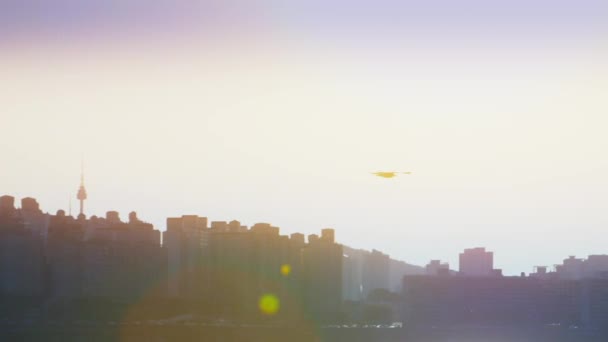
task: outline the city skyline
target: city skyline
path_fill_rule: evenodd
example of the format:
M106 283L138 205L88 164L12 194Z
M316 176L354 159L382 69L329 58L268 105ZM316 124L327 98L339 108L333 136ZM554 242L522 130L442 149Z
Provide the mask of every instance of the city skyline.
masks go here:
M605 336L607 315L608 255L591 255L586 259L570 256L552 270L545 266L534 266L534 273L506 276L494 264L494 253L482 247L465 249L459 256L458 272L439 260L432 260L424 268L394 259L381 251L352 248L338 242L334 228L322 228L319 234L282 234L281 228L269 223L258 223L248 226L238 221L210 221L208 217L193 215L166 218L166 229L163 233L131 211L124 222L117 211L107 211L105 217L78 215L76 219L60 209L55 215L44 213L36 199L29 197L20 199L20 208L12 195L0 196L0 296L5 304L1 307L3 336L27 336L32 340L58 333L75 332L89 336L102 333L104 341L176 332L197 339L209 336L229 336L236 340L235 331L246 332L248 339L267 340L267 335L285 338L285 327L299 339L307 340L315 336L329 341L370 329L363 340L385 340L389 336L401 341L404 337L453 336L523 336L534 341L579 340Z
M393 255L385 255L374 247L364 246L343 246L349 250L344 252L344 257L348 258L351 252L379 253L394 262L405 263L410 267L408 275L415 274L423 274L425 268L427 275L447 275L440 271L444 268L449 272L466 276L481 277L526 276L545 276L567 272L566 276L575 279L583 276L586 260L601 260L598 267L597 262L594 268L608 273L608 262L604 268L603 260L608 260L608 253L590 253L583 255L562 255L563 259L557 259L545 264L531 264L528 270L521 270L506 274L501 267L494 267L493 258L493 252L486 251L486 247L476 246L470 246L455 257L458 262L444 262L440 259L432 257L427 259L428 263L417 264L405 259L393 259ZM279 227L274 226L266 220L258 221L252 225L239 221L235 218L216 220L212 220L207 216L199 216L204 222L204 229L229 229L235 222L242 231L262 225L267 225L278 231ZM103 215L87 214L81 211L76 215L72 215L62 208L57 209L57 216L61 212L65 217L77 220L104 219L104 214L106 220L120 222L120 212L114 210L106 211ZM39 204L36 199L28 196L22 198L22 207L15 206L16 209L33 210L25 208L26 204L35 207L35 211L39 211ZM176 218L164 217L165 226L149 224L152 229L157 229L164 234L168 229L171 220ZM139 220L136 211L128 211L129 222L136 222L148 224ZM79 197L84 186L83 173L81 173L81 181L77 196ZM181 213L181 219L199 217L195 214L187 214ZM288 230L287 236L301 235L303 239L307 235ZM319 237L312 230L308 236L309 242L315 237ZM575 271L567 264L578 263L576 267L581 269ZM40 211L42 215L53 216L51 212ZM18 199L7 194L0 197L11 197L16 200ZM164 238L159 240L160 244L165 245ZM35 220L34 225L40 225L40 220ZM334 228L325 228L321 231L331 230L333 232ZM465 255L469 255L469 259L462 259ZM401 278L397 276L393 280ZM564 267L568 271L563 271Z
M579 342L608 340L608 133L608 1L604 0L87 0L0 0L0 340L191 341L483 341Z
M0 200L0 216L5 234L10 235L22 230L18 235L32 241L40 240L46 249L64 252L65 246L54 244L63 240L84 243L94 241L121 243L144 242L174 250L167 255L169 261L185 257L179 250L184 248L206 253L212 244L214 249L224 244L230 245L230 240L210 240L207 234L237 234L250 233L290 240L298 246L324 241L337 244L334 228L323 228L320 235L314 233L306 235L299 232L280 234L282 228L263 221L248 226L235 219L228 221L217 221L205 216L183 214L179 217L166 217L166 230L160 230L152 224L139 219L137 212L129 212L127 221L122 220L118 211L108 211L102 216L93 215L89 216L81 212L73 217L61 208L54 214L43 211L35 198L29 197L18 199L9 195L1 195ZM401 291L400 285L404 276L458 276L468 278L522 278L576 280L591 279L606 279L608 275L608 254L595 255L579 258L570 254L559 264L533 266L533 272L523 272L513 275L504 275L501 268L494 267L494 253L483 247L466 248L459 256L457 266L432 258L426 266L409 264L404 260L398 260L374 248L367 250L358 247L339 244L344 251L338 255L345 262L361 263L361 254L368 255L369 283L375 285L355 286L356 292L363 290L363 296L354 300L366 298L373 289L394 290L396 294ZM291 274L292 265L279 263L274 270L286 276ZM167 283L168 294L175 296L180 292L171 282L181 282L176 278ZM222 259L230 259L239 253L238 249L224 252ZM355 279L351 279L355 274L343 272L343 282L347 284ZM403 264L394 270L390 263ZM173 267L179 271L184 265ZM196 262L206 261L195 257ZM350 291L345 291L345 299ZM48 257L51 263L54 257ZM186 253L186 258L193 258Z
M380 242L379 246L366 243L367 239L360 245L346 240L348 244L360 248L371 250L378 248L388 253L396 258L422 267L430 260L435 260L439 259L447 261L451 265L458 265L458 253L464 249L473 247L488 246L482 242L469 244L464 243L458 246L451 246L446 250L435 250L429 245L430 249L426 250L415 257L409 257L400 250L407 249L407 245L397 245L397 251L382 249ZM509 255L509 245L502 249L497 249L490 245L489 248L499 252L498 267L507 275L518 275L522 272L527 273L533 272L538 265L544 265L550 268L566 256L572 256L585 258L590 255L602 255L607 252L603 249L580 249L575 252L563 253L556 255L552 258L539 258L532 260L526 258L523 262L519 262L517 266L505 256ZM165 218L158 209L154 214L149 215L154 218L150 221L163 232L166 228L165 223ZM300 230L294 227L284 226L287 231L292 232L301 231L305 233L314 233L316 225L312 225L303 227L297 224ZM260 215L253 215L250 222L260 222L273 216L272 212L268 211L265 218ZM107 210L94 205L97 211L85 216L89 217L96 214L100 217L104 215ZM70 207L72 203L68 203L65 207L60 204L49 212L57 210L63 210ZM80 188L83 188L83 176L82 162L79 176L81 180ZM232 208L222 208L221 212L235 212ZM200 214L200 211L195 208L190 210L190 214ZM78 199L79 194L75 195L73 191L68 202L73 198ZM139 207L138 205L133 206L129 203L123 202L128 208ZM391 185L394 180L389 180L385 185ZM223 219L230 220L234 218L223 216ZM121 211L125 214L130 211L125 209ZM175 215L184 213L178 211L174 212ZM429 240L422 243L430 244ZM348 227L344 227L346 232L348 232Z
M605 159L608 64L606 2L595 0L571 1L511 1L503 3L472 0L423 3L419 1L184 1L56 1L50 2L12 1L0 3L0 103L4 104L0 117L1 191L19 197L36 196L50 211L69 207L83 152L87 161L88 211L100 215L112 206L123 213L132 208L164 230L164 216L202 212L213 217L239 217L248 223L269 219L291 231L313 232L318 222L337 228L346 244L376 249L422 266L436 258L456 264L459 251L481 245L496 253L495 264L507 274L532 271L531 265L549 265L567 255L605 254L606 207L608 163ZM412 170L414 174L387 181L368 174L380 170Z

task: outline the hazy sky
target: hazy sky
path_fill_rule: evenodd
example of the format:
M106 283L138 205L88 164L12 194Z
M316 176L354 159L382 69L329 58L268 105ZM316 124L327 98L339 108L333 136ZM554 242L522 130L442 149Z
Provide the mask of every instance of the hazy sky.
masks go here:
M608 135L608 2L603 0L427 1L289 1L281 0L149 1L3 0L0 9L0 194L37 197L43 209L53 212L75 202L81 155L86 156L87 214L103 215L107 210L119 210L124 219L132 209L162 230L167 216L197 213L216 221L238 219L245 223L270 222L281 227L283 233L316 233L323 227L335 227L339 241L355 247L380 249L394 257L422 265L430 259L446 259L456 269L458 252L467 247L484 246L495 252L495 265L510 274L531 271L533 265L553 265L568 256L607 253L608 203ZM414 175L386 180L368 174L380 170L414 171Z

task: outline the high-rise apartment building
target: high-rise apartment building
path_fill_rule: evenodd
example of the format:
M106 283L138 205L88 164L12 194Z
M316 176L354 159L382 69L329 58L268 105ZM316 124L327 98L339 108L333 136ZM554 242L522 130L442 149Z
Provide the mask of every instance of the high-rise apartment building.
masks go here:
M206 288L206 281L203 271L204 264L203 255L203 249L207 247L208 243L209 233L207 226L207 218L194 215L186 215L179 218L167 218L167 228L163 235L163 246L167 256L168 278L168 293L171 297L194 298L200 298L202 293Z
M459 255L459 271L461 275L475 277L482 277L491 276L494 274L493 261L493 253L485 250L485 248L474 248L470 249L465 249L465 251Z

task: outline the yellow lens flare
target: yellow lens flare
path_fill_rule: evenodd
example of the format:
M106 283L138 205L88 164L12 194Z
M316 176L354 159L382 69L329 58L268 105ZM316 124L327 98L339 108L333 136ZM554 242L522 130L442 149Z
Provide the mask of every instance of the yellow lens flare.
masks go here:
M291 272L291 266L288 264L283 264L280 269L281 274L285 277L289 276L289 275Z
M269 316L277 314L280 308L280 302L277 296L270 294L266 294L261 296L258 303L259 308L262 313Z

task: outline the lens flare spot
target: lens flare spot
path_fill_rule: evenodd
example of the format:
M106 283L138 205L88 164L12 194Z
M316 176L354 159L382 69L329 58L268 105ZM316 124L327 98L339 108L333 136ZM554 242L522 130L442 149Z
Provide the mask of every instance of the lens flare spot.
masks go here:
M283 264L281 267L280 271L283 276L288 277L291 272L291 266L288 264Z
M261 296L258 303L260 311L264 314L269 315L274 315L279 311L280 305L279 299L275 295L271 294L266 294L262 296Z

